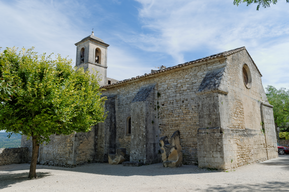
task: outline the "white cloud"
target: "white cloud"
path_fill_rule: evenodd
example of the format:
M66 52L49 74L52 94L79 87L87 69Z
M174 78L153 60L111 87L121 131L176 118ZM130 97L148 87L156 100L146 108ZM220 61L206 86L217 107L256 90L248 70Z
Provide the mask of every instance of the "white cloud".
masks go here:
M145 63L132 55L131 54L129 50L125 50L122 48L111 46L110 48L109 46L108 65L108 77L110 77L119 80L127 79L135 76L142 75L145 73L150 73L150 67L146 67Z
M177 0L134 0L140 4L138 19L141 25L141 29L137 26L128 22L119 21L118 15L124 14L101 6L98 1L62 0L11 0L9 1L0 1L0 47L9 47L13 46L29 48L35 46L38 52L57 53L75 59L75 48L74 43L88 35L91 29L95 28L96 35L105 40L110 44L108 55L108 75L119 80L148 72L153 65L168 65L180 63L202 57L198 52L208 55L242 46L246 46L264 76L264 85L270 84L278 87L282 86L289 87L289 77L286 73L289 57L287 50L289 46L289 5L282 1L269 8L256 11L256 6L252 5L248 7L244 5L238 7L233 5L232 1L214 0ZM110 0L116 5L123 4L118 0ZM109 29L109 25L118 27Z
M64 56L70 56L70 58L75 58L75 49L74 44L78 36L79 32L73 28L74 25L69 17L69 10L66 15L62 11L59 6L52 1L43 1L23 0L21 1L16 1L8 3L0 2L0 19L1 25L5 27L0 31L1 43L0 47L12 47L12 46L29 48L34 46L38 52L56 53L60 53Z
M53 52L56 54L60 53L64 57L68 56L75 61L75 43L86 36L90 35L91 26L95 28L98 34L102 28L98 26L106 17L99 17L90 11L86 5L81 1L73 0L62 0L62 1L46 0L42 1L30 0L13 1L7 2L0 1L0 22L2 27L0 31L0 46L2 50L6 47L13 47L11 46L30 48L34 45L36 52L43 53L45 52L49 54ZM141 62L133 55L129 51L125 52L123 47L122 49L112 46L109 49L109 68L108 73L111 77L119 80L142 74L147 71L147 67L142 67ZM104 14L105 10L95 2L89 2L91 6L97 7L97 14ZM119 4L121 1L113 0L114 3ZM97 18L97 22L91 21L93 18ZM83 32L88 29L90 33ZM101 33L105 33L104 29Z
M289 53L286 49L289 45L289 17L288 4L281 2L269 8L256 11L256 5L235 7L231 2L220 0L210 0L206 1L200 0L182 0L178 1L170 0L135 0L141 4L139 15L144 27L148 30L144 33L139 35L134 35L134 38L125 38L127 42L133 43L138 47L146 51L159 52L163 52L170 55L179 63L185 61L184 57L187 52L193 52L206 49L217 52L244 46L252 52L253 58L259 67L264 76L264 85L271 84L278 87L283 86L289 87L289 77L284 70L288 70ZM214 54L214 52L210 52L209 54Z

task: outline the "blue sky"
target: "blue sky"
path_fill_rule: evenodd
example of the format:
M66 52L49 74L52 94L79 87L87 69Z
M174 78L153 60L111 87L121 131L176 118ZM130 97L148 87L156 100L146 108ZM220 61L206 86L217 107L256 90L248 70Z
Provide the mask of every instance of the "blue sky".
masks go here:
M242 46L246 47L263 75L263 85L289 88L289 4L283 0L268 8L256 11L256 6L252 5L248 7L244 4L238 7L233 5L233 0L104 0L0 0L0 47L4 48L13 46L29 48L33 46L38 53L57 53L75 60L76 48L74 44L91 33L93 27L95 34L110 45L108 52L108 76L120 80L143 74L162 65L171 66Z

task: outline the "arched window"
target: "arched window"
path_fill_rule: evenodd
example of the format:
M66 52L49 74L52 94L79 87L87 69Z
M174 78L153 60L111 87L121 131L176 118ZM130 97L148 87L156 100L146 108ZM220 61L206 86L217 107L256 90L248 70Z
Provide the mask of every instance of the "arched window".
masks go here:
M98 48L96 48L95 51L95 63L97 63L101 64L101 50Z
M247 85L249 83L248 79L248 75L246 70L243 66L243 77L245 85Z
M244 85L245 83L246 88L249 88L247 89L251 88L252 79L250 71L248 65L244 64L242 70Z
M131 117L128 117L127 120L127 126L126 131L126 135L131 135Z
M108 80L108 84L111 84L111 82L112 81Z
M85 50L86 49L82 48L80 54L80 63L84 63L84 58Z

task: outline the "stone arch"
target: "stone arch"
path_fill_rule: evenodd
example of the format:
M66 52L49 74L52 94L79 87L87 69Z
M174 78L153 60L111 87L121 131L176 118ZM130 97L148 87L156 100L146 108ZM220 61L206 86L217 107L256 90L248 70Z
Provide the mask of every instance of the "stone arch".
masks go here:
M85 48L83 48L85 47L81 48L80 55L80 63L84 63L84 62Z
M97 63L101 64L101 50L98 48L96 48L95 51L95 63Z

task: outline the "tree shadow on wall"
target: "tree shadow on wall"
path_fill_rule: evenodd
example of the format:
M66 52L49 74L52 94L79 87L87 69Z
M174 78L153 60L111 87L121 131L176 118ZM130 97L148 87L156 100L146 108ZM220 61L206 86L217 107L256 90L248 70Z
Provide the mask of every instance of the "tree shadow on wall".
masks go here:
M22 182L29 181L28 174L30 173L26 172L22 173L8 174L0 174L0 190L6 188L12 187L11 185ZM44 178L42 177L50 176L50 173L46 172L37 172L37 179Z
M228 186L213 186L206 189L197 189L194 191L220 191L225 192L244 191L288 191L289 185L289 183L285 182L265 182L267 183L251 184L228 184Z

